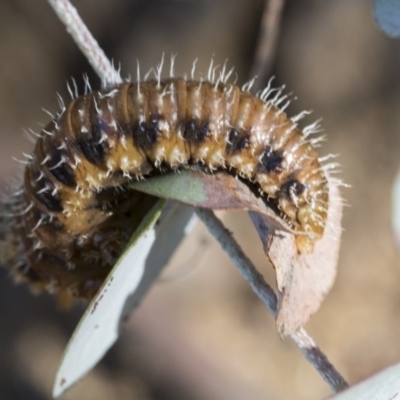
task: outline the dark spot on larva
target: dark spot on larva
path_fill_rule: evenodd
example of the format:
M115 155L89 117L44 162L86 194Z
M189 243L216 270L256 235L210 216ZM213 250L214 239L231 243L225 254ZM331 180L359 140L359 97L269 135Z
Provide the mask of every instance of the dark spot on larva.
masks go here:
M305 190L306 186L297 180L293 178L289 177L283 184L280 189L280 196L290 200L293 200L293 196L299 197Z
M226 147L226 151L230 154L232 154L240 151L244 149L249 147L250 143L250 134L248 131L242 132L236 129L231 129L229 133L229 137L228 142Z
M95 165L101 165L104 163L106 154L106 149L108 149L107 140L103 140L102 134L109 135L109 126L101 117L98 113L96 104L93 98L91 105L90 114L90 127L89 132L77 132L76 136L78 144L83 154L89 162Z
M103 135L104 133L107 137L111 134L109 125L103 120L98 116L95 117L97 118L93 118L92 123L92 133L93 141L98 142L98 144L101 140L101 144L103 148L108 145L107 144L107 140L103 140Z
M63 208L61 198L50 189L46 190L39 193L37 191L35 194L36 199L47 208L48 211L53 212L62 212Z
M132 127L130 123L117 120L118 133L120 137L125 136L127 136L131 134L132 134Z
M105 154L104 149L102 145L94 142L92 138L84 136L83 138L82 136L77 139L77 142L83 154L89 162L95 165L100 165L104 162Z
M71 166L67 164L67 161L61 162L63 155L61 151L54 147L51 159L49 162L48 169L51 174L60 182L69 187L76 187L76 182L74 172Z
M156 114L152 114L150 118L148 123L144 122L139 122L133 130L133 136L134 142L138 148L145 150L150 150L157 142L160 130L159 129L159 121L163 120L163 116Z
M137 147L141 149L145 149L148 146L146 138L146 127L145 122L139 122L133 129L132 135L133 137L133 142Z
M62 164L56 168L52 169L51 172L56 179L67 186L72 187L76 187L76 182L73 170L70 166L65 163L63 164Z
M280 172L282 168L281 167L282 162L284 158L282 153L280 151L274 150L269 146L266 146L260 162L258 166L258 170L262 172L270 173L273 172Z
M155 114L151 116L146 132L146 134L147 140L150 146L154 145L157 141L158 135L160 131L159 128L159 122L163 119L160 115L156 114Z
M184 138L188 141L192 143L199 143L204 142L209 132L209 120L201 121L197 119L191 119L185 126L184 134Z

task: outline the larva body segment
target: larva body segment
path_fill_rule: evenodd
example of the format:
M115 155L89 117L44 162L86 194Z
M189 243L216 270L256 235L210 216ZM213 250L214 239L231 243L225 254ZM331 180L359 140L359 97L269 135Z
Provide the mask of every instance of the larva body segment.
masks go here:
M24 185L14 209L18 209L17 216L13 218L14 244L17 248L18 272L39 287L59 292L61 297L91 297L123 249L132 233L126 219L135 213L137 199L127 187L129 181L183 168L199 168L209 173L219 169L223 169L259 186L261 193L272 203L295 232L299 252L308 253L312 251L314 243L322 236L327 216L328 191L326 179L315 150L304 134L290 118L271 101L265 101L230 84L171 79L124 84L76 98L45 127L36 144L32 160L25 170Z

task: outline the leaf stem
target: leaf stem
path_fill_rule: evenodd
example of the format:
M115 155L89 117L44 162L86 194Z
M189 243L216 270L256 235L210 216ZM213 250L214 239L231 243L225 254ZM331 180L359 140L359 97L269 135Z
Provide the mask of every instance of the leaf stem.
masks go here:
M199 218L206 226L211 234L220 244L222 248L234 264L239 270L244 279L248 282L252 289L275 317L277 310L277 298L275 292L268 284L263 277L243 251L230 233L212 211L203 209L196 209L196 213ZM290 336L305 357L314 367L328 384L334 392L338 392L348 387L348 384L336 369L303 328Z
M98 76L99 76L103 83L103 86L113 86L122 82L121 76L107 57L79 15L75 7L67 0L47 0L52 7L59 18L65 26L68 32L72 37L79 48L85 56Z

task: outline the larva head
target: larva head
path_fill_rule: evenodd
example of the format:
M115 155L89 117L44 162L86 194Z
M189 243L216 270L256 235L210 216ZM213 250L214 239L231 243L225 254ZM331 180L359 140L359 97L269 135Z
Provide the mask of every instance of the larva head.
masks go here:
M302 181L294 178L287 180L281 188L278 200L279 207L283 213L287 216L290 221L296 221L294 228L296 232L296 243L298 251L302 254L309 254L313 252L315 242L321 238L324 232L327 216L328 193L326 189L326 183L325 179L317 181L320 187L315 188L315 181Z

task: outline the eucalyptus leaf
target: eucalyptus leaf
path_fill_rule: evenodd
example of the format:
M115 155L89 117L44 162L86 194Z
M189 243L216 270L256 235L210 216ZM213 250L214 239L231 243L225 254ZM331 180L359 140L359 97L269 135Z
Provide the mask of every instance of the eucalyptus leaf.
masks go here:
M268 199L257 194L257 192L240 179L229 174L224 171L221 171L210 174L195 170L183 170L178 173L165 174L141 181L135 182L130 184L130 188L146 193L150 195L170 200L174 200L184 204L199 208L212 209L210 210L252 211L262 214L265 218L271 230L293 231L290 227L274 208L274 205L268 203Z
M99 292L87 308L66 349L59 369L57 373L53 390L53 397L58 398L96 365L117 339L120 331L121 323L140 302L163 268L186 233L186 229L193 215L192 209L175 204L171 204L160 214L165 204L165 200L159 200L146 216L132 237L126 249L107 278ZM159 218L159 224L155 225Z
M384 370L362 382L334 396L329 397L327 400L394 400L400 398L400 364L397 364Z
M400 0L374 0L374 10L375 18L376 22L383 31L388 35L392 37L400 36Z

